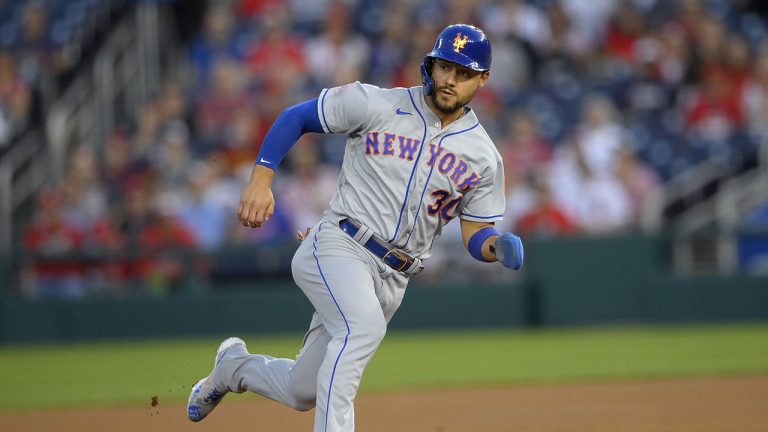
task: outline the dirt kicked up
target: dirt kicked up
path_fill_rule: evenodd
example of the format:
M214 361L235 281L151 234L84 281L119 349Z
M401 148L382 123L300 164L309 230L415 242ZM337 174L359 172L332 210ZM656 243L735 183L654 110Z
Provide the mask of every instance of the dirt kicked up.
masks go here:
M361 394L356 405L357 430L364 432L651 432L761 432L768 430L768 376L754 377L722 378L587 384L514 386L506 388L371 394ZM277 432L311 432L314 411L296 412L265 399L229 395L221 406L205 421L194 424L185 419L185 408L179 404L167 405L160 399L153 407L150 401L143 407L13 413L0 413L0 430L9 432L72 431L148 432L245 430Z

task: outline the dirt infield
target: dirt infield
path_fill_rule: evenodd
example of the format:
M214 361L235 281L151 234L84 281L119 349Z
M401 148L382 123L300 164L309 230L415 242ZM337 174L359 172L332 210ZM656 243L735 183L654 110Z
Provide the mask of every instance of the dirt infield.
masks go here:
M484 390L461 390L388 394L364 394L359 397L356 412L358 431L367 432L546 432L763 432L768 430L768 377L744 377L620 383L522 386ZM149 396L146 407L24 413L0 413L0 430L12 432L50 431L65 432L74 431L147 432L244 430L278 432L310 431L314 411L303 413L294 412L271 401L235 395L228 398L210 418L199 424L192 424L186 420L183 406L158 404L152 408Z

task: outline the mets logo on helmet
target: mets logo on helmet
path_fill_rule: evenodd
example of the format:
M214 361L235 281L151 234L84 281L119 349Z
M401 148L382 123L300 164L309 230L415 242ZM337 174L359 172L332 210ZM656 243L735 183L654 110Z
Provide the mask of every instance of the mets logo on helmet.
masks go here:
M455 38L453 43L454 51L458 53L459 53L461 49L463 49L468 41L468 36L464 35L462 39L462 33L458 33Z

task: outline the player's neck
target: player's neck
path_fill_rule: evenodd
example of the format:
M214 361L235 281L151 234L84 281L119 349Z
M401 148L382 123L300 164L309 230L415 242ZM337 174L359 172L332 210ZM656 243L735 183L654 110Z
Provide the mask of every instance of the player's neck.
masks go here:
M452 123L457 120L464 116L468 110L466 107L462 107L455 111L450 113L446 113L438 109L434 106L433 102L430 97L425 97L424 99L431 110L438 118L441 122L441 128L445 128Z

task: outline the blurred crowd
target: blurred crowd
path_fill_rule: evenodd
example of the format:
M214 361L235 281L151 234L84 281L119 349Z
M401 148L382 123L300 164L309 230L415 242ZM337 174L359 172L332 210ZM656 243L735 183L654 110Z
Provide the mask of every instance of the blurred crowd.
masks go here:
M754 162L768 124L768 25L745 1L673 0L389 0L241 0L209 2L200 29L186 44L186 63L176 79L172 80L130 120L116 127L106 142L79 147L71 155L64 183L39 193L36 214L24 232L25 249L34 256L70 254L78 259L36 261L28 267L29 291L41 295L77 296L148 288L167 293L183 284L191 274L204 279L214 266L209 256L236 245L272 246L295 240L296 231L316 224L333 195L344 148L344 136L305 135L280 167L275 183L276 215L260 230L241 227L235 217L240 194L268 128L284 107L318 96L321 89L358 80L384 87L420 85L420 63L444 25L457 22L474 23L486 31L494 47L491 79L470 104L502 154L506 171L507 209L501 228L527 236L602 235L657 228L660 220L659 191L664 182L704 160L717 160L736 170ZM11 124L24 117L31 83L19 67L20 58L10 51L0 51L0 109ZM457 223L452 223L439 241L423 278L450 273L489 275L463 251ZM256 275L260 264L250 263Z
M12 141L28 127L43 120L46 102L53 98L60 85L65 84L77 68L82 53L92 46L95 29L108 23L108 11L127 0L0 0L0 155L9 148Z

